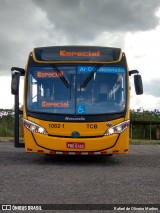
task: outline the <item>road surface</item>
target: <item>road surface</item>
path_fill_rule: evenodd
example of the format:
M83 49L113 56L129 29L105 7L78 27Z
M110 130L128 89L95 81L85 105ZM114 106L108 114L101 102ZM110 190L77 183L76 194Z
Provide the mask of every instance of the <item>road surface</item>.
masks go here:
M25 153L23 148L14 148L12 142L0 142L0 203L3 204L81 204L160 204L160 145L130 145L129 155L115 155L111 157L101 156L48 156L41 154Z

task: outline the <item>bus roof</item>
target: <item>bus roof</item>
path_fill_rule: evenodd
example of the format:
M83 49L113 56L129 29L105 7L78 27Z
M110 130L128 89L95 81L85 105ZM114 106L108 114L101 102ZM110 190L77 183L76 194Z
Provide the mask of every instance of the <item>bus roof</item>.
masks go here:
M43 63L50 62L77 62L81 61L82 62L109 62L120 61L122 56L122 52L120 48L107 47L91 46L54 46L50 47L42 47L34 48L33 53L33 58L35 62Z

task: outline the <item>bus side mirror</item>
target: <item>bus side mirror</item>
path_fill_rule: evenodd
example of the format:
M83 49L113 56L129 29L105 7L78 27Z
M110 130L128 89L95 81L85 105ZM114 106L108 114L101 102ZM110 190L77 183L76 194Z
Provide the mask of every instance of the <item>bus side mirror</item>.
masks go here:
M20 76L24 76L25 74L25 70L22 68L16 67L12 67L11 70L12 74L11 89L11 94L16 95L20 94L19 93L19 82Z
M135 75L134 74L134 79L135 91L137 95L139 95L143 94L143 85L141 75L137 75L139 74Z
M14 73L12 74L11 89L11 94L16 95L18 95L19 89L19 81L20 75L18 73Z

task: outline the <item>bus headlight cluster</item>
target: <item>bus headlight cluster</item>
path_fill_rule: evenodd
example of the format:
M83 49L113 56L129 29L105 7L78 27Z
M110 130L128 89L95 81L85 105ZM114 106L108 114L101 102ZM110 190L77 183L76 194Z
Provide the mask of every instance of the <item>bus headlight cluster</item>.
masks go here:
M42 127L32 122L25 119L23 119L23 124L30 132L34 132L47 135L48 134L46 130Z
M114 134L119 134L123 132L123 131L129 127L129 125L130 121L128 120L127 120L123 122L118 124L119 125L116 125L110 128L106 131L104 135L106 136Z

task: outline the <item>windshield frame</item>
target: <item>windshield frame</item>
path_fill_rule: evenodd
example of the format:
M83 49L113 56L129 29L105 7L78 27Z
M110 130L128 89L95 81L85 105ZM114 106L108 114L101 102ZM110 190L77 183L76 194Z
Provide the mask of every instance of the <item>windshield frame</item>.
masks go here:
M79 115L75 113L73 114L55 114L48 112L41 112L29 110L27 106L27 100L26 103L26 108L27 114L32 116L35 117L40 117L46 120L50 119L57 120L70 121L70 120L74 122L76 119L71 119L77 117L77 122L78 121L85 121L89 119L90 120L97 120L98 115L99 117L98 121L99 120L103 120L111 117L115 117L115 118L124 116L126 111L126 109L128 102L128 98L127 100L128 94L128 89L127 71L126 66L125 68L123 63L123 65L118 63L117 64L113 63L115 64L98 64L100 65L95 64L91 65L92 64L88 64L88 66L93 66L98 67L105 66L120 67L125 69L125 88L126 86L125 93L125 106L123 111L116 112L112 112L99 114L85 114ZM80 64L62 64L56 65L57 67L62 66L77 66L75 67L82 66L87 66L83 64L78 63ZM37 66L32 66L35 67L39 66L46 67L53 67L53 65L49 64L45 64L41 65L37 64ZM27 85L25 86L28 87L28 71L30 67L28 67L27 73L26 83ZM27 91L28 89L26 88L26 93L25 97L27 97ZM48 116L52 116L50 117L48 119ZM96 70L97 72L97 69Z

